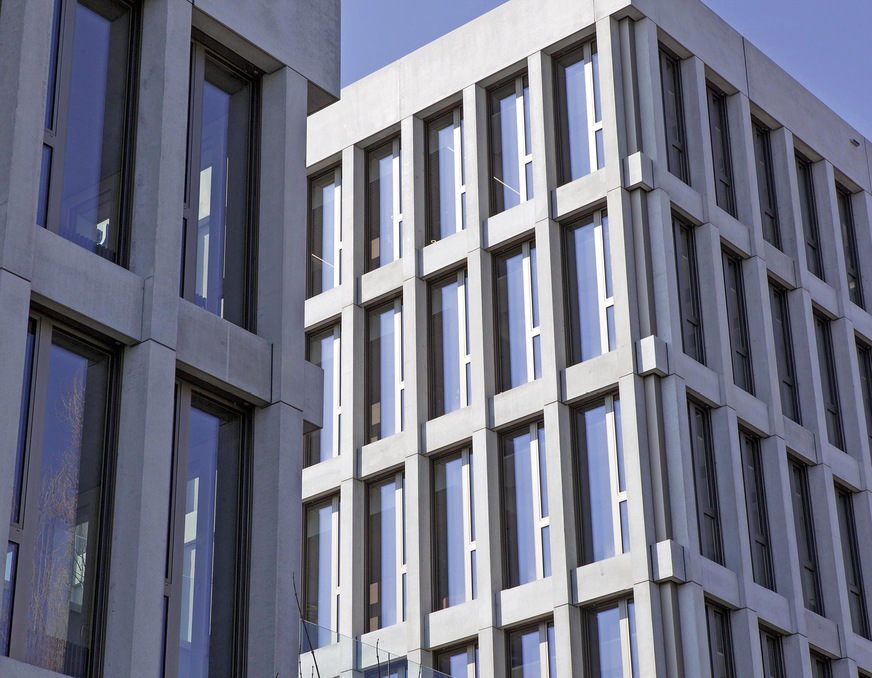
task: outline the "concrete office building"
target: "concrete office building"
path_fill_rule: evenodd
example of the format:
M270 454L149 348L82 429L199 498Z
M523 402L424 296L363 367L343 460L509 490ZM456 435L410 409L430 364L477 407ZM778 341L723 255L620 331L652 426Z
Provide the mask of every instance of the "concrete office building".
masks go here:
M0 521L5 564L0 601L0 675L4 678L206 676L290 677L297 673L299 617L293 591L300 564L300 470L304 427L320 425L321 371L303 361L306 117L339 96L339 0L2 0L0 24L0 505L12 518Z
M697 0L514 0L342 90L340 101L309 117L307 162L309 175L308 357L325 369L323 430L308 435L303 473L305 612L325 663L337 638L321 626L458 676L607 676L853 678L872 675L869 611L872 529L870 445L872 380L872 176L872 145Z

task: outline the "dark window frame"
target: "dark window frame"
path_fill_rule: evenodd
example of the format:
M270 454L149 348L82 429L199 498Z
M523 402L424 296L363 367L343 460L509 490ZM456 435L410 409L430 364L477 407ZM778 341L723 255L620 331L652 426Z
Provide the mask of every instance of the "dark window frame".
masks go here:
M808 467L804 463L788 457L788 468L793 516L800 570L808 572L812 579L811 584L813 590L807 590L806 578L801 577L805 608L815 613L825 617L825 609L821 584L812 508L808 483Z
M733 217L737 219L735 187L732 162L727 101L727 95L715 87L710 83L706 83L706 90L708 114L716 204Z
M853 502L853 493L846 488L836 485L835 489L837 510L841 541L844 571L853 631L864 638L870 639L870 626L859 545L857 539L856 523ZM857 601L856 615L854 606L849 604L852 597Z
M822 388L822 397L826 418L828 442L839 449L845 451L845 438L841 413L840 398L832 339L831 320L818 311L814 311L813 315L818 363Z
M857 352L859 373L866 421L867 435L869 439L870 449L872 449L872 347L861 339L855 338Z
M490 215L494 216L510 208L505 206L501 191L497 190L495 185L498 181L495 174L495 165L494 161L496 142L502 140L502 121L501 123L499 139L496 135L493 123L496 97L501 90L509 91L510 87L514 90L517 98L517 79L522 78L527 87L522 86L522 93L529 88L529 75L526 69L523 69L488 88L486 92L487 102L488 181L489 205ZM532 187L526 187L526 191L531 197L519 194L519 205L532 199ZM521 158L526 158L527 154L524 147L518 146L519 172L522 165ZM529 133L532 143L532 129ZM528 130L524 130L526 136Z
M753 368L743 276L743 258L724 248L722 254L726 310L727 314L733 378L734 384L753 396L755 392ZM735 299L730 292L735 287Z
M326 290L320 288L320 280L316 286L315 274L313 269L312 260L315 256L316 230L313 220L313 191L316 183L333 175L335 180L335 176L338 169L341 178L341 164L335 164L322 171L307 177L307 234L306 299L311 298L341 285L342 269L341 258L342 250L340 246L340 260L335 263L339 270L340 283ZM335 236L341 244L341 216L338 231Z
M774 169L771 151L770 129L756 120L752 120L754 131L754 146L759 206L764 240L781 251L782 245L778 208L777 191L774 179Z
M403 418L399 418L395 423L395 430L392 434L384 435L381 430L384 418L381 414L384 400L382 396L383 392L387 386L393 387L404 382L401 363L401 373L395 375L395 384L391 385L379 384L380 419L378 424L379 430L378 435L374 435L374 425L372 421L373 389L374 383L372 366L370 321L373 315L380 315L390 308L392 313L396 315L396 301L399 300L399 312L401 316L401 331L399 335L394 334L394 352L396 352L398 341L400 353L405 355L404 340L404 332L402 326L405 315L403 296L397 295L381 301L365 309L364 350L365 361L364 366L365 374L364 378L365 412L364 418L366 435L364 444L369 444L395 435L405 430ZM393 395L398 400L404 398L404 387L398 389ZM404 403L399 403L402 412Z
M843 186L836 183L836 194L845 262L849 300L862 309L865 309L863 286L860 258L858 254L856 232L851 192Z
M708 640L711 675L715 678L722 678L716 673L715 656L714 650L718 643L723 646L724 652L725 671L723 678L735 678L736 674L735 661L732 640L730 610L706 601L706 623Z
M698 530L701 555L719 564L724 565L723 531L721 521L718 492L716 460L711 423L711 409L689 397L687 403L692 464L693 469ZM707 554L705 534L707 525L711 526L712 551ZM701 497L701 487L706 491L708 497ZM697 440L702 442L703 449L698 449ZM702 428L697 430L697 416Z
M433 419L469 406L464 406L462 392L460 398L460 404L456 409L446 412L444 401L440 409L438 405L440 397L444 399L442 388L444 384L444 375L438 375L440 364L444 370L444 357L437 362L435 358L436 346L436 333L434 325L433 304L433 294L436 290L458 282L459 273L464 273L465 299L469 298L468 286L469 282L468 268L461 268L427 281L427 334L429 393L429 418ZM459 342L458 349L459 363L464 366L463 374L468 374L465 368L466 356L471 354L469 345L465 346L467 353L463 353L466 337L470 337L469 330L469 308L465 305L464 312L465 323L462 327L458 321L458 336ZM467 377L464 376L459 385L461 392L465 390L471 392L471 384L464 383ZM442 338L440 333L439 337L440 347ZM442 350L444 355L444 346Z
M406 554L406 475L404 465L368 480L365 484L364 515L364 566L365 587L364 592L364 628L369 632L387 628L406 622L406 600L396 600L396 621L388 626L384 625L383 597L379 587L379 596L375 602L372 597L372 586L378 584L381 588L382 580L373 582L372 562L373 552L370 505L373 488L392 483L396 484L398 476L402 476L401 492L402 496L402 506L395 506L395 520L402 523L402 541L395 544L396 552L394 556L396 562L402 561L403 565L407 565ZM398 568L395 574L399 582L407 575ZM373 605L378 605L378 616L372 617Z
M682 60L660 43L659 48L659 62L667 157L668 171L685 183L690 185L690 177L687 148L687 138L684 108L684 99L682 90L681 65ZM670 69L672 73L671 84L675 94L675 129L678 134L672 135L670 121L668 117L666 104L668 93L666 77ZM672 159L674 149L676 160Z
M760 446L760 438L740 428L739 432L743 473L743 479L750 544L753 578L756 583L776 592L775 577L771 547L764 471ZM750 496L756 496L758 508L753 516ZM754 556L755 544L762 556L762 561L760 564Z
M781 398L782 414L798 424L802 424L802 419L794 355L788 298L788 290L770 279L769 283L770 309L773 326L773 334L777 339L776 327L779 321L783 331L783 351L779 349L777 342L775 346L776 364L779 381L779 391Z
M400 133L394 133L365 150L364 157L364 268L365 272L370 272L401 259L403 255L402 180L402 138ZM393 259L387 264L380 264L383 244L380 239L380 229L379 217L372 211L375 209L371 194L371 156L389 149L385 157L394 157L394 145L397 141L397 156L400 160L400 169L398 177L391 177L392 184L391 189L392 201L396 201L399 205L399 215L392 215L394 219L399 218L399 228L397 232L392 234L399 239L398 246L399 256ZM374 257L373 244L378 241L378 253ZM398 195L393 195L395 183L398 187ZM380 175L378 181L379 187L382 179ZM392 232L395 225L391 224Z
M706 356L704 336L704 328L700 296L696 240L695 236L696 226L673 214L673 233L675 249L675 259L681 329L682 345L684 353L704 365L706 364ZM685 276L681 265L682 249L687 249L688 269ZM685 285L690 288L690 309L682 298L682 289ZM686 329L688 325L696 329L693 333L695 339L690 339L691 330Z
M832 671L831 660L827 657L813 650L810 650L810 657L812 668L812 674L813 678L832 678Z
M459 102L424 120L424 168L425 186L424 190L426 209L426 229L427 243L431 244L443 239L441 232L437 231L434 216L434 203L431 192L433 179L433 171L431 167L431 152L430 131L436 124L451 118L451 123L440 128L455 127L454 113L459 110L460 134L461 142L459 151L460 159L461 175L458 179L455 175L455 184L460 193L456 198L462 202L460 229L456 233L466 229L466 172L464 155L466 151L464 135L464 128L463 102ZM450 237L451 233L444 238Z
M797 151L795 157L796 176L799 195L799 203L803 230L808 271L813 275L826 283L826 278L822 256L822 247L815 194L812 162Z
M782 644L782 640L780 635L767 629L760 628L760 635L761 649L764 678L785 678L785 673Z

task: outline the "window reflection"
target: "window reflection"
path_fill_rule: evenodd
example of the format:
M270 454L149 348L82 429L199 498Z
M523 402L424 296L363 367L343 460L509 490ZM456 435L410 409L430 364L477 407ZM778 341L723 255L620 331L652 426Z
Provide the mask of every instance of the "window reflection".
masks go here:
M530 242L513 249L496 259L496 289L499 335L500 385L502 390L513 388L539 377L541 372L541 353L537 282L536 251L535 243Z
M402 430L403 411L402 358L402 301L398 299L369 312L367 349L368 353L367 375L369 398L369 443L387 437Z
M529 91L527 76L522 75L490 92L490 124L492 213L496 214L533 198L531 133L530 125Z
M369 631L393 625L405 619L405 600L404 485L402 473L369 487L368 536L368 622L367 627Z
M367 179L366 212L369 249L367 255L367 270L373 270L402 257L402 219L400 153L400 140L396 138L370 151L367 156Z

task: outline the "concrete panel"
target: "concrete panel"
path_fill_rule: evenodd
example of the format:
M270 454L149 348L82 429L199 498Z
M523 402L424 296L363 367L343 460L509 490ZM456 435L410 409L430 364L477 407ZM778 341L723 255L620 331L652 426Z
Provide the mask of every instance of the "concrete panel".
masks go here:
M422 249L420 253L420 277L425 278L433 277L444 271L459 265L466 260L468 249L468 234L465 230L453 234L438 241L433 241Z
M603 200L608 189L613 187L608 186L607 175L604 170L597 170L593 172L554 189L552 196L552 218L561 221L582 212L594 209Z
M423 437L422 446L425 453L430 454L463 443L469 443L473 432L473 414L470 407L465 407L426 422L423 427Z
M632 554L627 553L579 567L575 572L577 586L573 601L581 605L589 604L608 597L613 597L619 592L632 590L633 586L632 565Z
M458 637L466 637L473 638L478 635L479 626L477 616L474 610L478 605L478 601L471 601L430 613L426 619L425 645L435 648L449 643L456 644Z
M550 577L504 590L497 594L498 600L498 623L502 626L508 626L537 617L549 615L553 609L552 581Z
M403 260L399 259L365 274L360 279L360 305L370 305L378 302L401 291L403 287Z
M492 249L504 244L531 236L535 225L535 201L529 200L483 220L482 246L487 249Z
M541 410L544 405L541 380L536 380L501 393L494 396L491 402L492 411L491 418L491 427L497 429L509 426L531 417Z
M324 424L323 417L324 370L308 361L303 361L303 406L302 413L304 421L304 427L307 431L322 428Z

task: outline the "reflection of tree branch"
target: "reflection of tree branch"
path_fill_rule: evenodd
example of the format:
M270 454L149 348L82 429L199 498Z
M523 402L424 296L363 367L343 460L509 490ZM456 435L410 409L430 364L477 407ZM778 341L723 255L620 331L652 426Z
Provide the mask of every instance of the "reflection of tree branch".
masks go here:
M74 539L78 505L78 491L85 404L85 385L81 371L75 374L67 390L59 394L59 400L55 412L56 426L69 437L67 446L60 452L43 448L42 455L39 506L35 543L33 581L30 599L32 632L28 636L27 661L57 672L63 672L67 645L70 605L71 574L74 554Z

